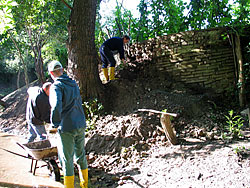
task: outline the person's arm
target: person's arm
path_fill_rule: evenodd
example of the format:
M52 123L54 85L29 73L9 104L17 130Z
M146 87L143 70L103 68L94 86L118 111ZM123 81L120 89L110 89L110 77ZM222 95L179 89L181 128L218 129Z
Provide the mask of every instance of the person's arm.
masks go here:
M49 100L51 108L51 112L50 119L52 127L53 128L58 128L61 122L62 103L62 92L60 88L58 86L52 85L50 89L50 93Z
M124 65L125 65L125 60L124 49L123 42L122 40L119 44L119 49L118 50L120 57L121 60Z
M43 124L43 120L41 118L40 102L40 98L38 90L36 87L31 87L28 91L30 98L31 102L30 100L30 106L31 104L30 108L33 114L32 116L31 114L31 122L36 125L41 125Z
M122 43L119 48L118 50L120 57L121 60L125 60L124 51L123 43Z
M34 115L32 118L32 123L36 124L40 123L37 121L40 121L41 122L40 124L42 123L39 107L39 101L37 97L36 99L31 101L31 103Z
M125 59L121 59L122 62L125 67L126 64Z

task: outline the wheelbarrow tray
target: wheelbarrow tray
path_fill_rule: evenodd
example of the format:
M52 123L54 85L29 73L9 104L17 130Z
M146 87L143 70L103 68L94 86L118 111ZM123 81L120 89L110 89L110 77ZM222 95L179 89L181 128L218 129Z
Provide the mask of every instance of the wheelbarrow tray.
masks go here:
M23 149L30 155L35 159L37 160L41 160L56 156L57 156L58 152L57 153L57 148L56 146L52 146L49 140L41 140L43 141L31 142L26 144L22 144Z

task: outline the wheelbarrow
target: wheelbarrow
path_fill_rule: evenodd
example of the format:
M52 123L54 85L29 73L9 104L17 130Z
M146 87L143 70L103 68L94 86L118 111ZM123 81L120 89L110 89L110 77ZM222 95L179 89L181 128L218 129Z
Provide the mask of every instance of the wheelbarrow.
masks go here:
M11 153L27 158L31 159L31 165L30 172L33 173L34 176L37 168L41 168L42 167L47 166L50 172L50 176L52 176L55 181L60 181L60 169L56 161L58 158L57 148L56 146L52 146L49 140L41 140L43 141L31 142L26 144L22 144L17 142L16 143L27 152L27 156L22 155L12 152ZM37 163L39 160L44 161L46 164L47 165L37 166ZM35 161L35 165L34 163Z

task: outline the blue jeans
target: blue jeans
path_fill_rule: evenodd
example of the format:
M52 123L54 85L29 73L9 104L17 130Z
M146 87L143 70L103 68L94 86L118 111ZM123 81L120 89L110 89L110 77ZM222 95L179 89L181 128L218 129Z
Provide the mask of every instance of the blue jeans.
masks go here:
M85 154L85 128L81 128L79 129L75 129L71 131L67 132L62 132L58 130L59 137L59 141L57 145L58 151L58 155L64 174L64 176L73 176L74 174L74 157L77 164L81 171L89 167L87 165L87 160Z
M116 59L115 61L114 56L112 52L109 48L102 45L99 50L101 58L102 66L102 68L107 68L110 63L110 67L115 67L116 63Z
M45 126L43 125L35 125L31 123L28 123L29 134L28 143L31 142L33 142L36 138L38 135L40 140L45 140L47 138L47 134L45 128Z

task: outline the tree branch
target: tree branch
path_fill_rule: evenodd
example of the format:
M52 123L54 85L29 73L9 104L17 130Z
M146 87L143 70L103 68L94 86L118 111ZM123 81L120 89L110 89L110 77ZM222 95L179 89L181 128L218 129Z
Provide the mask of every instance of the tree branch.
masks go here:
M61 0L68 8L72 10L73 8L66 2L64 1L66 0Z

